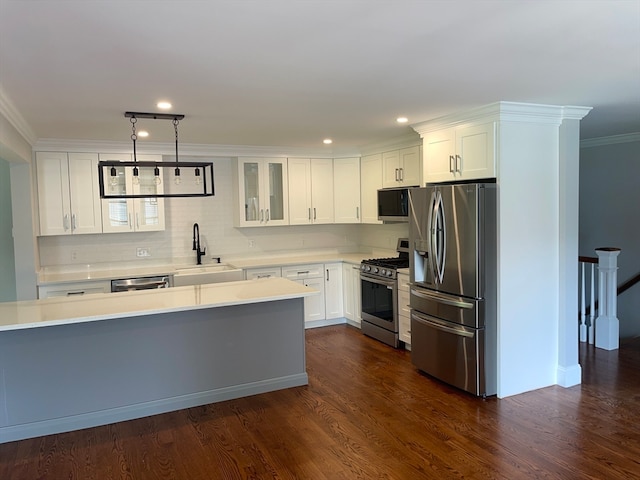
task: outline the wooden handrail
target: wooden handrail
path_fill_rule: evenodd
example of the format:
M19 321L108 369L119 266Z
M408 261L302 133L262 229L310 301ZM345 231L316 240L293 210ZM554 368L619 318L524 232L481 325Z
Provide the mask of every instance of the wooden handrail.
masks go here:
M579 257L579 262L588 263L592 263L597 264L598 262L598 257L580 256Z
M640 282L640 272L633 277L625 282L617 288L617 295L619 295L629 289L636 284Z

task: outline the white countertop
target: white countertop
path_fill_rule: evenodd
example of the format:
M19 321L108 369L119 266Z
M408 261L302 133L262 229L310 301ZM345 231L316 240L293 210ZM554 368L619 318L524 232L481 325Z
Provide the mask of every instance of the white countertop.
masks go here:
M15 330L95 321L135 316L247 304L304 297L318 294L316 290L283 278L263 279L179 287L164 289L98 294L82 297L60 297L29 301L11 302L0 302L0 331Z
M45 267L38 274L38 286L53 284L98 280L105 280L175 274L179 268L195 267L195 264L160 264L138 265L134 267L118 264L112 265L106 264L84 265L77 265L65 267ZM289 265L340 262L359 264L362 260L376 257L375 253L319 253L306 255L299 251L289 255L267 255L249 258L231 258L227 264L232 265L238 269L259 268Z

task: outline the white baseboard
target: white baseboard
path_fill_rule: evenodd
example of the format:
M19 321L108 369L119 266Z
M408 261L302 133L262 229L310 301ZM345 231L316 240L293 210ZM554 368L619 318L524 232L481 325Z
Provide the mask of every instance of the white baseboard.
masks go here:
M346 324L346 318L340 317L341 318L326 319L318 320L307 322L305 322L305 329L315 328L334 325L342 324Z
M566 388L571 387L577 385L581 383L581 376L582 372L580 364L576 364L568 367L558 367L557 374L557 384L561 386Z

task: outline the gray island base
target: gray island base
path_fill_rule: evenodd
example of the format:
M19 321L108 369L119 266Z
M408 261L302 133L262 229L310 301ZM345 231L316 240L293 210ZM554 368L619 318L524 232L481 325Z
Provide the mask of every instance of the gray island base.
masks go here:
M0 331L0 443L112 423L265 392L307 384L304 341L304 299L300 297L254 303L132 316L106 320Z

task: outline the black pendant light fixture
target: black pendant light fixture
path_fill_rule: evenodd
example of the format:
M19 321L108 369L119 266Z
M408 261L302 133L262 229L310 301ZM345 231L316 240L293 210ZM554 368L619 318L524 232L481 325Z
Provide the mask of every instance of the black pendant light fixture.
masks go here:
M195 197L214 196L213 169L213 162L187 161L179 163L178 148L179 143L178 134L178 126L184 115L174 114L135 112L125 112L125 117L130 119L132 130L131 138L133 145L133 161L99 161L98 166L100 194L101 198L148 198ZM175 162L149 161L138 161L136 144L138 137L136 131L136 124L139 118L150 119L171 120L174 127L175 141ZM118 183L118 168L124 169L126 177L127 169L131 169L132 184L139 186L141 182L140 168L153 168L153 183L156 188L143 192L138 188L134 187L134 191L122 193L114 188L105 188L105 177L110 177L109 185L115 187ZM165 185L161 188L162 178L161 171L173 169L174 180L172 185ZM194 169L194 181L182 181L181 168L186 169Z

